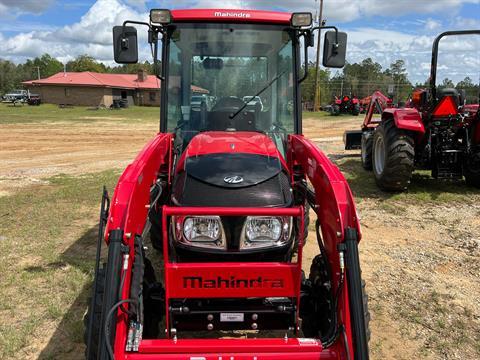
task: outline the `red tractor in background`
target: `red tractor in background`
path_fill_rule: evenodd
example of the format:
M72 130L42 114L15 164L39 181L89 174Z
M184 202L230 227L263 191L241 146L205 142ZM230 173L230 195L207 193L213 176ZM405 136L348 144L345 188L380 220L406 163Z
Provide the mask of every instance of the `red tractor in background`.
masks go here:
M361 237L359 221L350 189L339 169L310 141L303 136L300 85L309 72L301 70L301 47L308 66L308 48L314 45L312 14L241 10L159 10L150 11L150 23L127 21L113 29L115 62L134 63L138 61L137 30L131 24L147 25L156 74L161 82L160 132L150 141L120 177L111 202L105 190L103 195L92 297L85 320L86 359L121 360L164 359L215 360L368 359L369 316L359 262L358 243ZM326 67L344 67L347 35L330 26L322 27L334 30L325 32L323 63ZM309 209L316 213L315 230L318 249L306 275L302 269L304 246L308 232ZM192 106L192 85L202 88L212 99L211 107ZM269 105L262 108L247 105L259 96ZM103 241L109 246L106 263L100 266ZM161 71L157 56L161 52ZM151 243L153 250L145 249Z
M480 30L446 31L437 37L433 43L430 83L429 89L416 89L406 107L400 108L392 108L387 97L377 91L373 94L361 131L346 131L345 136L345 149L361 148L362 167L373 171L377 185L383 190L392 191L407 190L414 168L430 170L433 177L437 179L460 179L464 178L470 186L480 187L480 116L478 104L466 105L464 92L448 88L437 88L436 83L438 48L440 40L446 36L465 35L480 35ZM381 118L373 118L374 110L380 110Z
M358 116L361 110L359 99L353 95L345 95L338 97L335 95L333 99L333 102L331 106L331 115L336 116L342 114L350 114L356 116Z

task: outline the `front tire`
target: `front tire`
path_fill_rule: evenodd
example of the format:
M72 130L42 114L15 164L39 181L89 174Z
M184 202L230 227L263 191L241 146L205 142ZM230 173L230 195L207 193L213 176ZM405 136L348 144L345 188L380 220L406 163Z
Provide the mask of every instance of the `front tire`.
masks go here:
M373 162L372 159L373 137L373 133L369 131L364 131L362 132L361 143L361 157L362 167L366 170L372 170L372 166Z
M387 119L375 129L373 140L373 170L377 185L382 189L388 191L405 191L410 183L411 176L414 169L414 159L415 155L414 144L414 140L403 130L397 128L393 119Z
M480 188L480 148L477 148L477 151L473 152L468 156L464 166L464 174L467 185L475 187Z

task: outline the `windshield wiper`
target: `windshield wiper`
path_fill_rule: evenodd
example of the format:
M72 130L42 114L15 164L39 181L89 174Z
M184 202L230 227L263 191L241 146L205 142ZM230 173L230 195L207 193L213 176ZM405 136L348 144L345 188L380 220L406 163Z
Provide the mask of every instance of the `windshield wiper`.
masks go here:
M247 107L249 103L255 99L256 97L260 95L266 90L278 79L287 72L287 69L272 79L267 85L254 95L246 102L245 102L243 106L236 111L235 113L230 115L229 118L232 119L234 118Z

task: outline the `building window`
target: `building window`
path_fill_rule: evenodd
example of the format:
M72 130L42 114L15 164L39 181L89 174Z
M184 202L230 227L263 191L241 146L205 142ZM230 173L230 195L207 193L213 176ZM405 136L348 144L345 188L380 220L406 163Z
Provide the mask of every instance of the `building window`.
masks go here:
M64 88L64 93L65 97L69 97L70 93L70 89L66 88Z
M156 99L156 92L151 92L150 91L149 96L150 101L155 101Z

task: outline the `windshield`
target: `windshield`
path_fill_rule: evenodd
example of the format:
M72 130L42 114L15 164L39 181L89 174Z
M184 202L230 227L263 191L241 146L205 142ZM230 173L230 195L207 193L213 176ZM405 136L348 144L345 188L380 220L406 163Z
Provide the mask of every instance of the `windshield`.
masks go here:
M188 141L195 134L202 131L261 131L267 133L276 140L285 138L287 133L294 133L294 63L293 58L294 50L291 30L282 26L250 24L176 24L170 32L167 107L167 131L174 131Z

